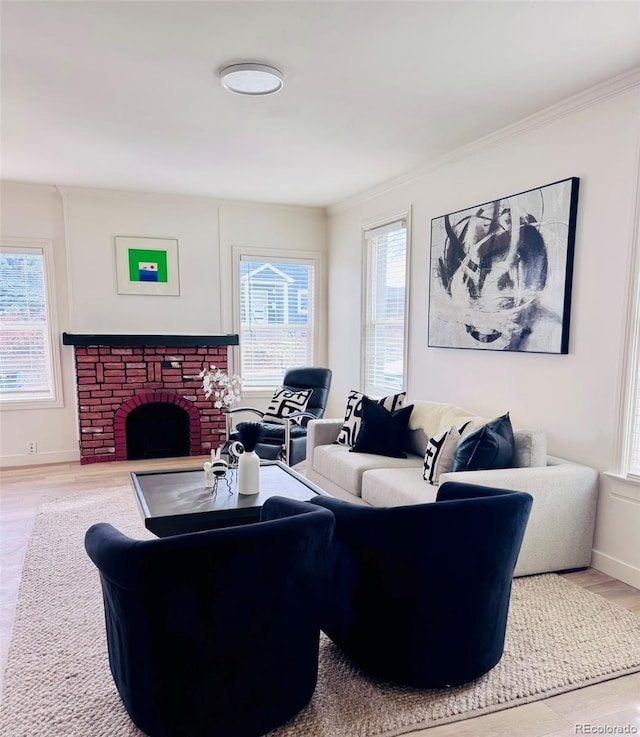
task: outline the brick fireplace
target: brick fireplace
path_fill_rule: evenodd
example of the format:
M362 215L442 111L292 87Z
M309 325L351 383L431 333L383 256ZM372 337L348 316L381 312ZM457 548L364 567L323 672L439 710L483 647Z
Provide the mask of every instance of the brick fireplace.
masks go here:
M81 464L130 459L134 457L160 457L174 455L205 455L223 443L225 438L225 418L223 413L204 397L198 373L210 364L227 371L229 345L238 345L238 335L208 336L125 335L76 335L63 333L63 345L74 345L79 420ZM145 448L145 437L135 439L132 435L136 428L143 433L139 419L142 412L151 412L147 425L149 439L164 427L164 442L157 439ZM179 431L185 434L184 442L171 437Z

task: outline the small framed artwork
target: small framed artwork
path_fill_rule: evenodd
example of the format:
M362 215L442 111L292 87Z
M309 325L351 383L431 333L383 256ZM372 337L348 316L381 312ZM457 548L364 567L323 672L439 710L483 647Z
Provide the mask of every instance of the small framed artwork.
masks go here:
M177 239L115 236L116 257L117 294L156 295L179 296L178 243Z
M568 352L570 308L579 180L574 177L434 218L431 222L431 250L428 337L428 347L441 347L563 354Z

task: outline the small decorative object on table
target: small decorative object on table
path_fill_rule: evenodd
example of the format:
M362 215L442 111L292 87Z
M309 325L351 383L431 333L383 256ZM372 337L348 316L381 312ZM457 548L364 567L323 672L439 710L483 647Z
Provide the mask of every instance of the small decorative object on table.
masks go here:
M215 450L211 450L211 470L215 478L214 483L213 494L217 493L218 484L222 479L226 483L229 494L233 494L231 486L230 479L228 475L228 465L226 461L221 458L222 447Z
M228 466L227 462L221 458L222 447L215 450L211 449L211 468L213 473L217 476L223 476L226 474Z
M204 474L204 484L205 488L209 488L213 489L215 484L215 476L213 472L211 462L205 462L203 466Z
M221 452L221 448L211 451L211 462L205 462L203 466L204 474L205 488L211 489L214 496L217 494L219 480L223 479L226 482L229 493L233 493L231 487L230 481L227 475L228 465L220 456Z
M258 455L256 454L255 449L263 434L263 427L261 423L257 422L245 422L239 427L238 432L244 451L238 458L238 494L250 495L259 493L259 476L260 460Z
M244 447L241 442L237 441L232 441L229 445L228 449L227 449L229 460L228 464L231 469L238 467L239 458L244 452Z

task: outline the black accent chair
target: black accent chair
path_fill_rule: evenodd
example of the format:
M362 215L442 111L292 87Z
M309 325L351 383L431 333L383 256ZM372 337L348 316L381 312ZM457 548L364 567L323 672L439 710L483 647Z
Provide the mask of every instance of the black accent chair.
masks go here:
M293 414L281 424L263 422L263 437L256 447L256 452L261 459L282 460L290 467L306 459L306 448L307 424L309 420L321 418L324 414L328 399L332 376L331 369L317 367L297 367L286 371L281 385L292 392L311 388L313 390L305 411ZM233 416L246 411L257 415L261 421L265 412L253 407L238 407L227 411L227 441L224 449L225 453L229 443L239 439L238 430L242 428L242 422L233 430ZM292 421L293 418L301 419L301 424Z
M134 724L150 737L257 737L284 723L306 705L315 690L317 676L321 605L324 589L327 550L335 521L331 513L303 502L275 497L265 501L260 522L249 525L143 541L132 540L104 522L90 527L85 536L86 551L101 573L110 669L125 707Z
M321 628L360 669L379 679L421 688L440 688L467 683L492 669L502 657L513 573L533 501L530 494L449 481L441 486L435 503L387 508L366 507L323 496L312 499L312 503L333 511L337 521L330 549L328 601Z

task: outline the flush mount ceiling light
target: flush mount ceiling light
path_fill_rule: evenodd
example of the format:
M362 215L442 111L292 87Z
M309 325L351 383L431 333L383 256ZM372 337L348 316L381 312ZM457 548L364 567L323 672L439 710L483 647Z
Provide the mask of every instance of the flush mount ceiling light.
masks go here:
M219 73L222 85L226 89L237 94L253 96L262 96L276 93L283 87L283 74L275 68L267 65L255 63L242 63L228 66L222 69Z

